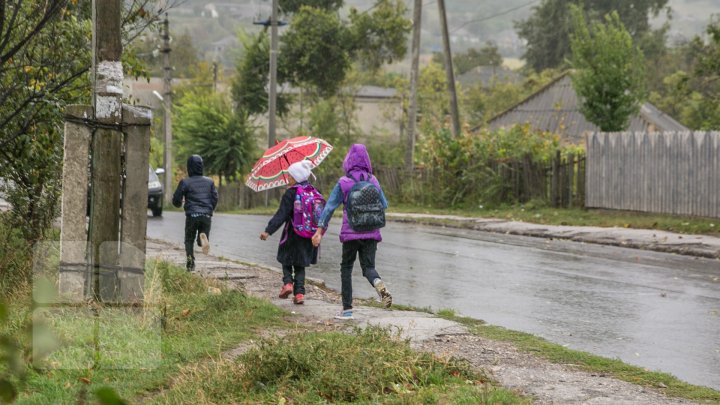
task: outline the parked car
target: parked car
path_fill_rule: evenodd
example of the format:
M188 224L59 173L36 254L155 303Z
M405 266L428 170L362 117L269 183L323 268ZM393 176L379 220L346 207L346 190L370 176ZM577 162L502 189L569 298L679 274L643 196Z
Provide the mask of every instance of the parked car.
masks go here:
M163 186L158 177L160 175L165 173L164 169L160 168L154 171L152 167L149 167L148 192L148 208L152 210L153 217L162 216L163 206Z

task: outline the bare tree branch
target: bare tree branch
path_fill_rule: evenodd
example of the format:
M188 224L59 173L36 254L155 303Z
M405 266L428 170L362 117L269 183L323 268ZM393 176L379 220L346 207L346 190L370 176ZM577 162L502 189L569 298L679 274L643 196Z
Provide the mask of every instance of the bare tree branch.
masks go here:
M45 26L63 9L69 0L50 0L50 4L46 7L42 17L29 32L4 54L0 54L0 64L4 64L8 60L16 54L31 40L40 33ZM19 12L22 0L17 0L18 2L4 39L2 45L0 45L0 50L4 50L8 45L11 35L11 31L14 25L15 20Z

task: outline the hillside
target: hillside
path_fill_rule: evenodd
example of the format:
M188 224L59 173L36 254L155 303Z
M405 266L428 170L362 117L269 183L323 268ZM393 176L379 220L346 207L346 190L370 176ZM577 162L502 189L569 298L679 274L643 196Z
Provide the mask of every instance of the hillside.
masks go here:
M194 43L202 59L212 59L217 56L225 65L232 65L237 51L237 30L253 32L263 28L252 22L267 19L270 13L271 0L224 0L213 2L202 0L189 0L171 11L172 32L181 33L187 31L192 35ZM478 47L490 39L496 43L505 57L519 57L523 51L523 45L514 32L513 21L525 19L541 0L446 0L446 4L453 49L459 51L472 47ZM689 38L703 31L713 14L720 15L720 2L716 0L670 0L669 5L673 10L671 24L671 42ZM441 43L437 3L433 0L424 1L422 42L424 53L441 50ZM346 0L345 12L351 7L361 10L369 10L375 0ZM663 13L654 23L658 27L667 20ZM412 0L406 0L407 4L412 7Z

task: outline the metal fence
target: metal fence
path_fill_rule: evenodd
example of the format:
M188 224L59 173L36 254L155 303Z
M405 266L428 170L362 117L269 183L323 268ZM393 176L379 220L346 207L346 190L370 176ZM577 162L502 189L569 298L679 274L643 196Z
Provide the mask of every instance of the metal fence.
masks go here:
M709 217L720 217L720 165L717 160L720 155L720 132L667 132L663 133L595 133L586 136L587 165L586 176L586 207L603 208Z

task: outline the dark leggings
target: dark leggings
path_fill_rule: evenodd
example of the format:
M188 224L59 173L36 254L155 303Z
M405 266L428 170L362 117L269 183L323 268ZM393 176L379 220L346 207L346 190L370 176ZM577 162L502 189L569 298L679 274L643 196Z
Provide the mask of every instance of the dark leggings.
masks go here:
M305 295L305 267L301 266L283 265L283 284L293 283L293 295L301 294ZM294 269L294 278L293 275L293 267Z
M356 240L343 243L342 253L341 274L341 290L343 309L351 309L353 297L352 294L352 273L355 261L358 255L363 276L372 284L375 279L380 277L375 268L375 256L377 248L377 241L373 240Z

